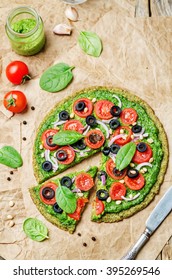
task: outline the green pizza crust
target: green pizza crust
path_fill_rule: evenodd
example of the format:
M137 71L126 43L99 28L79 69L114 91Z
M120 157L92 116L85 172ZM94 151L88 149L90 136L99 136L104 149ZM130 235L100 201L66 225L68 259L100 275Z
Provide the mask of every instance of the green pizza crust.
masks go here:
M40 190L42 186L47 184L48 182L52 182L58 185L60 178L53 178L53 179L38 185L29 189L30 194L33 201L36 206L42 215L50 222L59 228L63 230L67 231L72 234L74 232L79 221L69 217L67 213L64 210L61 214L55 212L52 205L48 205L44 203L41 199L40 194ZM97 171L97 167L90 167L88 171L83 170L79 172L74 172L67 175L65 175L71 178L71 179L76 177L78 175L83 172L88 174L94 179L96 175ZM84 198L89 198L89 191L82 191L81 190L80 195L82 194L82 196L79 196L76 192L75 195L77 199L81 197ZM72 190L76 188L75 184L75 180L72 186L71 189ZM82 209L81 216L85 208L85 205Z
M145 128L145 132L148 132L151 138L153 138L154 142L151 146L153 150L154 160L153 164L154 168L145 175L148 182L149 180L149 186L144 187L139 198L132 203L125 202L119 205L115 205L112 203L103 202L105 205L105 210L102 215L95 215L95 209L92 210L91 220L97 222L117 222L134 214L146 207L153 199L158 192L163 180L166 170L168 162L168 144L166 135L162 125L149 105L139 97L123 89L107 87L91 87L77 92L63 100L54 107L39 126L34 146L33 164L35 176L39 183L44 181L62 172L72 166L79 163L84 159L89 157L100 151L100 149L92 150L81 157L77 153L74 161L68 165L59 164L60 168L55 172L44 172L41 167L43 160L41 157L42 150L40 149L42 133L47 129L52 128L52 124L57 118L58 113L62 110L66 110L70 114L73 112L72 107L74 101L82 97L88 98L91 100L96 98L97 101L102 99L112 101L115 105L119 105L116 96L121 99L122 104L122 108L133 108L137 111L139 123ZM102 154L102 160L100 169L104 168L106 160ZM75 115L74 119L81 121L84 126L85 124L85 119L82 119ZM98 125L97 126L105 135L106 133L102 126ZM98 189L101 187L98 181L97 185ZM63 125L58 127L63 130ZM106 140L104 145L106 145L108 140ZM92 113L96 116L95 112Z

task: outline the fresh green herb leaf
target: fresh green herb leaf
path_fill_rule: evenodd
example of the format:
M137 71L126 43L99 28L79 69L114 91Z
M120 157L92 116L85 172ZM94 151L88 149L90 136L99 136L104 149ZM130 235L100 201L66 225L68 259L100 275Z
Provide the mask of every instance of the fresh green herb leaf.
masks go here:
M73 78L72 70L74 67L75 66L70 67L70 66L64 63L59 63L47 69L42 75L39 83L41 88L49 92L57 92L63 89L70 83Z
M96 57L99 57L101 53L102 49L102 43L99 37L96 33L85 31L81 31L79 36L78 38L78 42L82 50L89 55Z
M7 166L12 168L16 168L21 167L23 163L22 159L20 155L17 151L17 150L10 146L5 146L0 149L0 163Z
M53 143L54 143L61 146L74 144L75 143L84 137L81 133L79 133L76 131L68 130L64 130L66 131L61 131L54 135L53 138Z
M23 224L23 229L26 235L31 239L37 241L42 241L47 238L49 238L48 235L48 230L46 226L39 220L35 218L29 218L25 220Z
M120 171L127 167L130 163L135 153L136 149L136 145L132 142L129 143L125 145L121 148L120 149L117 154L115 162L116 166L116 168Z
M56 190L56 199L57 203L61 209L62 209L67 213L74 213L76 209L77 205L77 200L75 194L68 188L59 184L58 183L58 188Z

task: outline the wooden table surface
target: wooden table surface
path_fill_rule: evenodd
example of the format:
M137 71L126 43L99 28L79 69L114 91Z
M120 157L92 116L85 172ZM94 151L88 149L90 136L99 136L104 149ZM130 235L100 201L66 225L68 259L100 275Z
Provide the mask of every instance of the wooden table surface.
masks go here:
M132 0L128 1L134 6L133 13L134 11L133 17L168 17L172 16L172 0ZM157 258L159 260L171 260L172 258L172 236L162 250ZM1 256L0 259L4 260L3 259Z

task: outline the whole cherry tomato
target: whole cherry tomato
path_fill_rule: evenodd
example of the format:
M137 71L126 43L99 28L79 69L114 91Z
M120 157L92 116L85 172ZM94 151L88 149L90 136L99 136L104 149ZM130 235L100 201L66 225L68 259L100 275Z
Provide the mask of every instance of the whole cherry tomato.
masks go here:
M14 84L18 85L24 83L26 80L31 79L29 75L29 71L27 66L24 62L20 61L12 61L6 68L6 75L9 81Z
M3 103L6 109L14 113L20 113L26 108L27 102L26 96L25 96L23 92L15 90L14 90L5 94L4 98Z

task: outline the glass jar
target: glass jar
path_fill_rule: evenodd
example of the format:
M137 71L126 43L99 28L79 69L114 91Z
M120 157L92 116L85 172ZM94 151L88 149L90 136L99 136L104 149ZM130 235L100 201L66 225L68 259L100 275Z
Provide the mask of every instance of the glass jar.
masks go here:
M7 18L7 20L5 28L13 50L18 54L22 55L27 56L33 55L39 52L43 47L45 43L45 36L43 22L41 18L34 9L29 7L23 6L24 7L19 7L11 11Z

